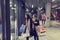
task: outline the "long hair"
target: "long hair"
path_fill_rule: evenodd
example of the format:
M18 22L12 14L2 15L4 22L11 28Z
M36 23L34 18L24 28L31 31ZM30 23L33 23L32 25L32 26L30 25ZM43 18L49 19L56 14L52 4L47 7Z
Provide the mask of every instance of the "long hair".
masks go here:
M28 17L26 18L25 19L29 20L30 18L29 14L24 14Z
M34 15L35 18L37 18L37 15L35 14L33 14L32 16L33 19L33 15Z

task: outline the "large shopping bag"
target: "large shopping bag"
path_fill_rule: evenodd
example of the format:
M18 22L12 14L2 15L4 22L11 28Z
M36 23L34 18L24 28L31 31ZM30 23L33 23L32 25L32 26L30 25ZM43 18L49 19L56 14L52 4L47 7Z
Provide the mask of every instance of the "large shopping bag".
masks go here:
M46 28L45 30L44 26L40 25L37 27L37 31L42 33L46 32Z
M43 36L41 35L46 35L46 30L43 25L40 25L36 28L38 35Z
M19 30L20 33L25 33L26 31L26 25L22 24Z

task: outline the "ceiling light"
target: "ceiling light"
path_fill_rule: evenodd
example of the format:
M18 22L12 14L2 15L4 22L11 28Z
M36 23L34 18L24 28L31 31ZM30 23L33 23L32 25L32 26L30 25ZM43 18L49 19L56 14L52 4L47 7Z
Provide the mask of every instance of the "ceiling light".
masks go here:
M17 9L12 7L12 8L10 9L15 10Z
M55 0L52 0L53 3Z
M52 8L58 7L57 6L57 5L53 5Z
M14 6L16 7L16 3Z
M27 12L30 10L26 9Z
M9 3L12 4L12 2Z
M41 10L41 8L37 8L40 10Z
M12 5L9 6L12 7Z
M42 7L41 8L42 10Z
M34 6L35 5L32 5L32 9Z
M42 8L37 8L40 10L43 8L41 7Z

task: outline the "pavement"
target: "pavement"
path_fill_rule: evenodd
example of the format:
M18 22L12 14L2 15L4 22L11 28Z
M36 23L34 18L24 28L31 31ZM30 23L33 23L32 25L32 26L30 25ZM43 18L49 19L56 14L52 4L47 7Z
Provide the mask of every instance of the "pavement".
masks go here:
M45 36L39 36L39 40L60 40L60 28L49 27L51 28L46 28L46 32ZM33 37L30 37L30 40L34 40ZM21 40L26 40L26 38L21 38L23 39L18 39Z
M52 27L46 27L46 36L39 36L39 40L60 40L60 23L55 21L51 21ZM14 29L15 31L14 21L12 21L11 24L11 40L15 40L15 32ZM2 40L2 25L0 25L0 40ZM26 37L22 38L23 39L19 38L19 35L17 40L26 40ZM31 37L28 39L33 40L34 40L34 37Z
M0 40L2 40L2 33L0 33Z
M39 40L60 40L60 23L56 21L51 21L51 27L46 27L45 30L46 28L46 32L45 36L39 36ZM26 37L23 38L24 37L22 36L19 36L18 40L26 40ZM29 40L34 40L34 37L30 37ZM23 37L22 38L21 38L19 37Z
M60 40L60 28L49 27L51 28L46 28L47 32L46 31L46 36L42 37L39 38L42 40Z
M0 40L2 40L2 24L0 24Z

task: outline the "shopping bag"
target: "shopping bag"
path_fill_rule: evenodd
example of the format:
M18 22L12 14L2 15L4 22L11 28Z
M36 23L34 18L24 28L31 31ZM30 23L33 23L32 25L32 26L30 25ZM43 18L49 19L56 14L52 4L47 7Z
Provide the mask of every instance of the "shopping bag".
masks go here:
M37 32L38 36L46 36L46 32L44 33L42 33L38 32L38 34Z
M46 28L45 30L44 26L40 25L36 28L38 30L36 31L42 33L46 32Z
M22 24L19 30L20 33L25 33L26 29L26 25Z
M36 28L37 30L37 32L38 36L42 36L46 35L46 28L45 30L44 26L40 25Z

